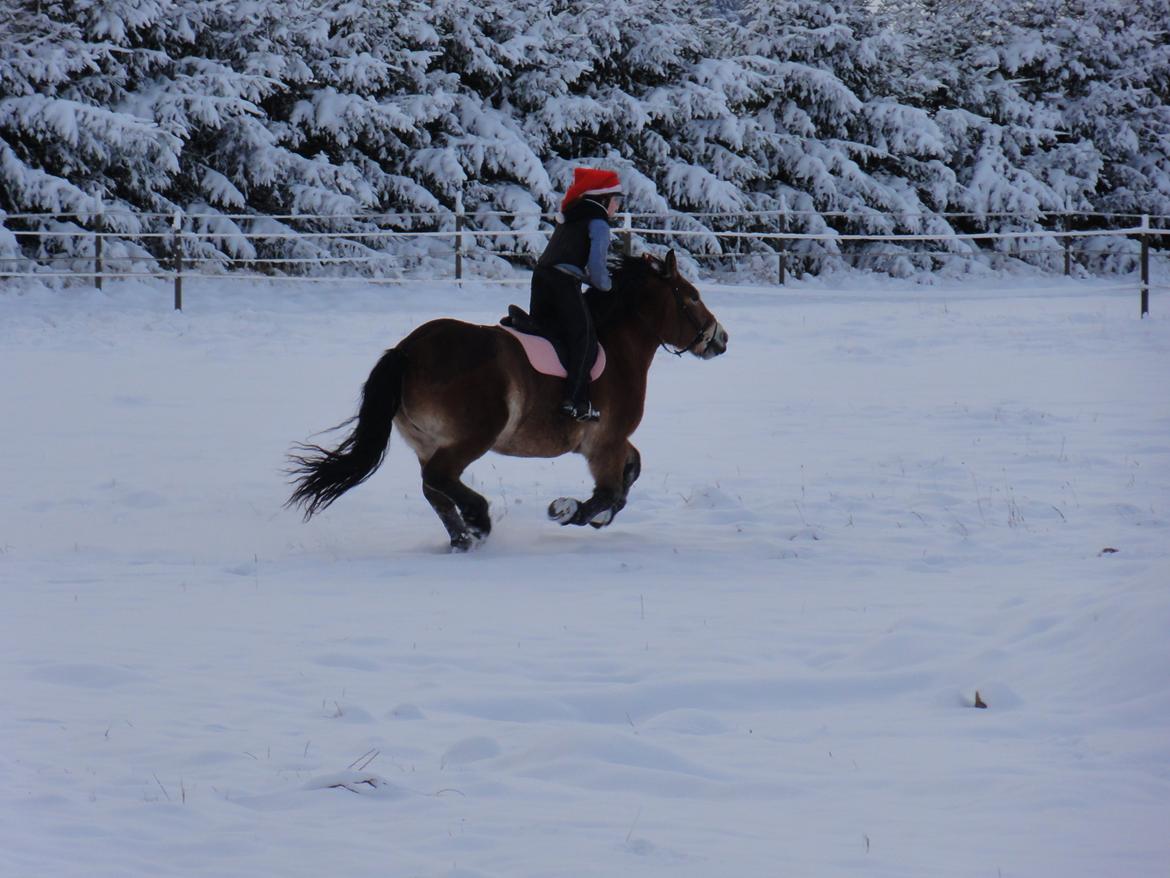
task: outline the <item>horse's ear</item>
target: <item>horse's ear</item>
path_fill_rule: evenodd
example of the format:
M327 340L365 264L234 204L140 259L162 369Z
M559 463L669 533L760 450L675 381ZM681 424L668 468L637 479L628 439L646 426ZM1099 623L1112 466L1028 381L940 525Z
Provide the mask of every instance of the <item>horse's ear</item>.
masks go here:
M664 263L665 272L666 276L673 278L678 277L678 265L676 255L672 248L666 256Z

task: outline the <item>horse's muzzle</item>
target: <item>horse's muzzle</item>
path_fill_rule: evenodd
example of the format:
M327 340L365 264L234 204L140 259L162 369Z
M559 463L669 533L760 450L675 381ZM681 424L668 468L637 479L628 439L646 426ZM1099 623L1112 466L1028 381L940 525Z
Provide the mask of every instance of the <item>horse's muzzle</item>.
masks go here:
M710 359L725 352L728 344L728 334L719 322L715 320L708 333L704 333L705 342L697 352L702 359Z

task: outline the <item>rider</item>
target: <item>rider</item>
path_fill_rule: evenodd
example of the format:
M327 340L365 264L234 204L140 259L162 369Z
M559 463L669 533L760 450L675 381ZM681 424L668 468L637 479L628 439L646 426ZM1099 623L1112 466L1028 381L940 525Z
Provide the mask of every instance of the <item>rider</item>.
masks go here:
M618 174L611 170L575 168L572 183L562 202L558 223L533 273L530 307L532 317L548 326L559 335L566 348L566 397L559 407L560 412L579 421L597 421L601 413L588 402L589 374L597 353L597 341L592 319L580 285L586 283L601 291L609 291L611 286L606 260L610 237L609 221L619 209L622 189Z

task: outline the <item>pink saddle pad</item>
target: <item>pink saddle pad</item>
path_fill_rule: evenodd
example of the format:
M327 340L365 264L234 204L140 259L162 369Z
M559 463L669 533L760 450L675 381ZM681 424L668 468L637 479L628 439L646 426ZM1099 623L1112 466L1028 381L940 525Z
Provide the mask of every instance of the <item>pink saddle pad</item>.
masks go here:
M501 327L519 340L533 368L539 373L557 377L567 377L567 372L559 359L551 342L542 337L519 332L508 326ZM599 343L598 353L590 373L590 381L596 380L603 372L606 363L605 352Z

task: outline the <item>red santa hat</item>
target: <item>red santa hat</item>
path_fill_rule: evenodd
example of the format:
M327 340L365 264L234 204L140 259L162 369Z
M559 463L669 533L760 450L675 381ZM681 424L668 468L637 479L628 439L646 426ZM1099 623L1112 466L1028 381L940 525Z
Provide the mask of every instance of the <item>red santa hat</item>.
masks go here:
M622 192L619 175L614 171L610 170L587 168L575 168L572 183L562 200L561 209L563 211L580 198L590 195L608 195Z

